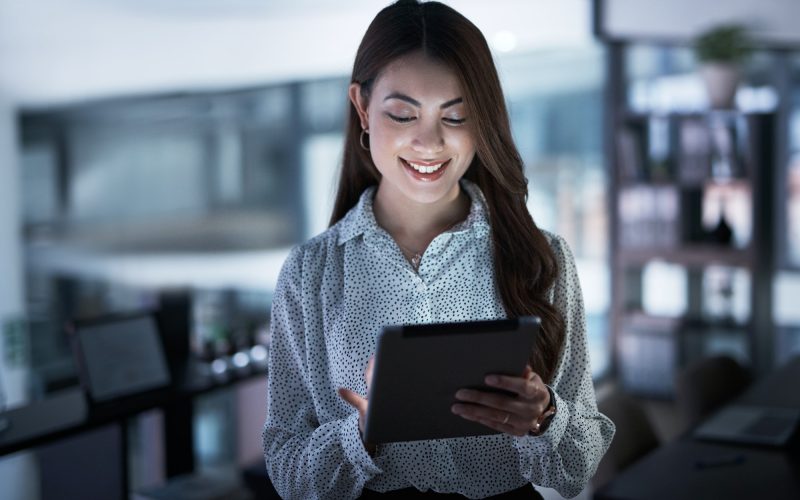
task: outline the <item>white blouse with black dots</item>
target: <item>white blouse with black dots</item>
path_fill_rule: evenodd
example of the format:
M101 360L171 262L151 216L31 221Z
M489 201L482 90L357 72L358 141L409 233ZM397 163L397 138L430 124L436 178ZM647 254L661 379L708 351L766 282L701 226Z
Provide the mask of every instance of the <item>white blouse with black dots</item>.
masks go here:
M560 361L551 385L558 410L549 428L540 436L517 437L505 434L381 445L374 459L366 452L359 435L357 411L338 397L336 388L347 387L365 396L364 369L376 346L376 338L383 325L494 319L506 317L494 279L488 215L483 197L476 185L462 179L461 186L471 196L470 214L463 222L435 238L425 251L417 274L387 232L377 225L372 208L375 187L365 190L358 204L339 222L318 236L292 250L282 269L273 299L268 390L268 415L263 434L266 465L274 486L284 499L357 498L365 487L380 492L409 487L481 498L517 488L528 482L555 489L568 498L577 495L591 478L615 431L613 423L597 410L587 348L583 302L573 257L562 238L545 232L558 260L560 273L551 292L551 300L564 317L567 336Z

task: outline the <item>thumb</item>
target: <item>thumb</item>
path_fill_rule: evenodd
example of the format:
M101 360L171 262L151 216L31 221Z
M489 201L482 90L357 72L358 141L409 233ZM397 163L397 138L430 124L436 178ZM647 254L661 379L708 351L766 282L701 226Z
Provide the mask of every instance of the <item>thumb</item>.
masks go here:
M374 360L375 360L374 356L369 359L365 372L365 378L368 390L371 385L371 381L373 377L374 365Z
M364 431L367 408L368 404L367 400L355 392L345 388L339 388L337 391L340 397L347 403L356 409L359 415L358 424L360 432L363 433Z
M367 400L357 393L349 389L345 388L339 388L337 392L342 399L347 403L356 409L361 415L365 415L367 410Z

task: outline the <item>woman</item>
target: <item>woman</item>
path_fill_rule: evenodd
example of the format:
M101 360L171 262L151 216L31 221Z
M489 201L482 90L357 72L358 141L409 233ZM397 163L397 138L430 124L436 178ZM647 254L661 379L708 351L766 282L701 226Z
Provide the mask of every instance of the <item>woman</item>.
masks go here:
M527 188L521 160L512 140L503 95L487 43L478 29L453 9L435 2L400 1L382 10L369 26L356 55L349 95L352 104L347 126L343 168L330 229L293 250L283 267L274 297L267 419L264 434L265 459L273 484L284 498L354 498L390 491L403 498L422 492L454 493L468 497L535 498L531 484L554 488L567 497L579 493L593 474L614 433L614 425L597 411L586 345L584 312L573 258L563 239L537 229L526 207ZM513 391L517 397L461 390L452 412L500 432L488 436L389 444L375 448L361 440L371 357L382 325L491 319L533 314L542 318L542 330L524 374L519 377L500 377L487 383Z

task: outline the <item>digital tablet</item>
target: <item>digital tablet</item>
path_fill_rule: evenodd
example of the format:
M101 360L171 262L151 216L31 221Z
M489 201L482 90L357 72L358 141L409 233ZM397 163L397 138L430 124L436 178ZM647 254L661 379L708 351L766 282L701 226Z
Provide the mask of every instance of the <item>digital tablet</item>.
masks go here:
M378 339L365 426L364 441L377 444L392 442L437 439L493 434L497 431L463 418L450 412L458 389L465 388L499 391L484 385L484 377L489 374L521 375L528 361L540 323L537 317L522 317L515 319L471 322L397 326L384 327Z

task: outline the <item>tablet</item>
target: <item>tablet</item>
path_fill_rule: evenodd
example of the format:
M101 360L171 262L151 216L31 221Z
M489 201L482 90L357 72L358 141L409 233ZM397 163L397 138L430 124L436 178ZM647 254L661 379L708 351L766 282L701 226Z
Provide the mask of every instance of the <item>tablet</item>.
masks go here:
M393 442L449 438L493 434L498 432L451 413L451 406L456 402L455 394L458 389L469 388L497 391L484 385L484 377L489 374L521 375L528 361L540 323L537 317L521 317L516 319L384 327L378 339L365 426L364 441L377 444Z

